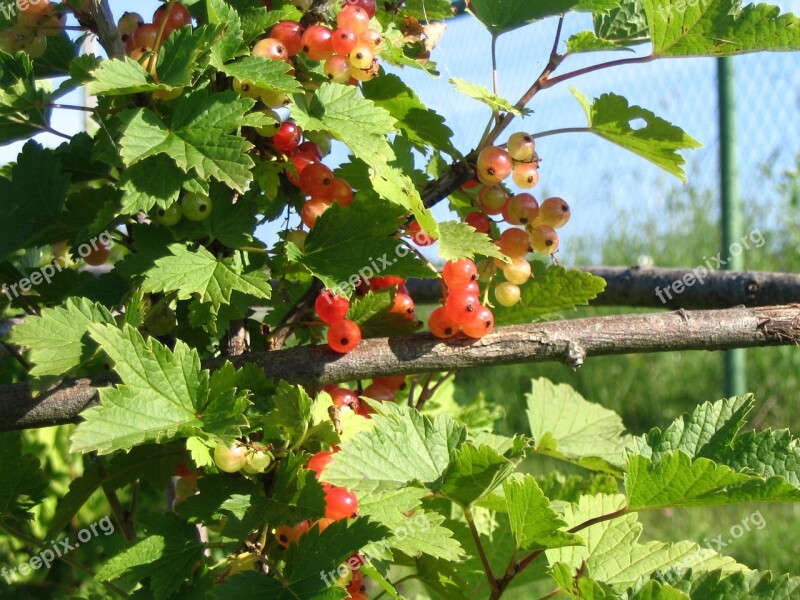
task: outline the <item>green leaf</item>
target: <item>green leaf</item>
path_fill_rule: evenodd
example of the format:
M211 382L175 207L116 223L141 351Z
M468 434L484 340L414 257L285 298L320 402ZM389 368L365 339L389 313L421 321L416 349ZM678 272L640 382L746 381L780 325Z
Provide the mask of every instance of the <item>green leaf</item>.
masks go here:
M477 232L474 228L465 223L457 221L446 221L439 224L439 247L438 251L439 257L446 261L451 260L457 260L461 258L468 258L472 259L477 255L507 260L497 246L487 234Z
M583 31L571 36L567 41L567 51L571 53L592 52L597 51L620 50L628 49L613 41L601 38L591 31Z
M88 86L88 92L93 95L118 96L146 92L150 92L160 89L168 90L171 86L161 86L154 81L148 72L142 65L130 58L126 57L122 59L111 59L103 60L92 74L94 79Z
M537 0L533 3L529 0L472 0L469 6L472 13L491 31L497 35L524 25L530 22L551 16L560 15L569 11L603 12L615 8L618 4L618 0Z
M361 201L357 200L347 208L334 204L320 217L306 239L304 252L295 254L293 258L305 266L330 289L338 289L347 296L361 277L368 278L377 275L396 275L404 277L430 278L436 275L413 252L393 235L400 227L403 221L401 212L383 202Z
M683 581L675 584L688 592L692 599L702 600L720 598L727 600L788 600L796 597L800 590L800 577L792 577L788 575L776 576L769 572L763 572L755 571L726 574L720 571L713 571L692 576L687 586Z
M358 492L372 493L382 490L395 490L416 481L431 489L438 489L441 477L450 464L456 449L466 438L466 429L448 417L438 416L432 419L413 409L381 406L382 410L390 410L387 414L373 416L373 429L369 432L362 433L343 443L340 452L336 453L332 462L323 473L323 478L326 482Z
M362 495L359 504L359 514L367 516L373 521L386 526L392 533L388 538L370 546L366 550L375 556L385 556L388 560L390 556L385 546L398 550L409 556L417 556L424 554L446 560L460 560L463 556L463 550L457 540L453 538L453 532L442 524L446 521L443 516L434 512L428 512L420 509L421 499L429 493L425 488L408 487L399 489Z
M98 581L108 581L124 576L136 580L150 579L150 589L155 600L165 600L173 595L191 575L195 565L203 556L204 544L197 540L197 531L195 527L179 520L176 515L169 513L161 513L155 519L155 524L149 527L148 535L105 563L95 576Z
M128 167L148 157L163 154L171 156L177 165L186 173L194 171L201 180L217 179L243 194L252 178L251 170L254 163L248 152L253 146L243 138L229 133L241 124L256 124L244 114L253 107L253 100L242 98L232 91L206 96L202 90L176 100L171 127L149 109L142 108L124 113L125 123L121 140L121 155Z
M300 91L301 87L297 79L289 75L290 65L283 61L278 61L260 57L247 56L231 63L214 65L227 75L249 83L259 88L280 93L292 94Z
M386 74L361 85L365 98L374 102L376 106L386 109L396 121L396 127L405 134L418 151L427 154L431 147L445 152L452 157L459 157L460 153L452 144L453 131L445 124L444 118L425 106L413 90L395 74Z
M266 505L265 513L267 520L273 522L294 524L306 519L314 519L325 514L325 497L323 489L317 480L314 472L303 467L304 458L290 453L280 461L274 473L274 479Z
M195 240L206 238L211 242L217 241L229 248L237 249L254 243L253 234L256 228L256 217L257 211L254 203L246 198L240 198L234 203L229 189L215 183L211 188L210 198L213 202L213 211L209 217L200 222L183 219L172 229L185 238Z
M11 170L11 181L0 178L0 206L5 217L0 221L0 259L19 249L29 247L39 234L58 221L66 198L70 179L62 173L53 151L43 148L40 144L31 141L24 145Z
M312 410L312 400L303 388L288 383L284 381L280 381L271 400L274 407L265 417L265 434L268 439L279 439L283 438L290 442L300 441L307 430Z
M0 458L4 467L0 471L0 520L7 519L25 521L30 520L33 515L29 512L43 500L47 491L48 484L44 477L39 460L31 454L24 453L21 432L1 432L0 437Z
M505 325L534 322L556 312L573 309L577 306L586 305L606 288L606 283L602 278L577 270L568 270L560 266L546 267L543 263L537 262L532 265L535 277L521 287L521 302L511 307L496 306L493 310L496 325Z
M649 458L656 464L665 455L675 450L681 450L692 458L704 457L715 460L721 455L727 453L737 435L746 422L746 417L755 404L751 395L717 401L713 403L707 402L697 407L691 415L685 414L674 421L663 433L657 427L643 436L631 439L630 447L633 452Z
M110 312L103 306L78 297L68 299L63 307L43 308L39 316L29 316L13 328L9 339L11 343L30 348L30 360L34 365L30 372L32 376L63 375L88 362L96 352L98 345L89 338L88 328L92 323L103 324L114 324L114 319Z
M215 312L224 304L230 304L232 292L237 291L255 298L269 299L271 290L266 273L259 271L245 273L240 255L236 254L231 259L218 259L202 246L192 250L181 244L171 244L168 248L170 255L156 259L151 268L146 271L143 286L144 292L177 292L178 299L189 299L196 293L202 302L210 302Z
M177 166L172 158L165 154L159 154L140 161L123 171L120 177L119 185L123 192L123 200L122 213L135 215L140 212L148 212L156 205L166 208L174 202L178 200L179 194L184 184L191 178Z
M648 458L637 455L629 455L627 465L627 473L625 483L631 509L641 510L670 506L693 506L722 505L750 501L800 501L800 489L786 482L783 477L771 477L767 479L745 473L740 473L729 467L704 458L692 459L679 449L663 456L656 465Z
M536 445L536 452L572 462L585 467L619 474L624 461L624 426L618 414L597 404L586 401L582 396L567 384L555 384L544 378L532 380L532 392L526 395L528 420Z
M402 169L390 164L372 161L369 173L370 185L379 196L403 208L408 212L412 213L422 228L422 232L435 239L439 234L438 225L431 211L425 207L415 183Z
M518 478L510 478L502 484L507 506L510 524L518 549L528 552L537 550L584 544L580 536L562 531L566 524L551 507L550 502L531 475L524 475Z
M781 15L778 7L765 4L752 4L742 7L741 0L706 0L694 3L680 3L676 0L643 0L653 46L653 54L659 56L731 56L748 52L763 51L787 51L800 49L800 19L791 13Z
M575 570L565 563L558 562L551 566L549 574L562 590L575 600L617 600L620 596L615 594L612 588L591 578L588 567L582 564L579 569Z
M796 487L800 487L800 445L788 430L772 431L768 430L759 432L750 431L736 438L733 444L717 454L716 458L725 464L739 471L752 472L765 477L783 476L788 483Z
M0 52L0 143L4 144L29 137L41 131L40 127L48 125L51 111L41 107L47 107L52 99L52 95L36 82L32 62L28 55L21 52L13 56Z
M202 422L197 414L199 399L208 396L209 371L201 371L199 353L178 339L172 352L152 337L145 341L138 331L126 324L122 330L110 325L89 324L89 330L92 338L115 363L115 369L124 383L120 386L100 388L100 405L82 412L83 421L77 426L71 437L71 452L86 452L94 450L103 455L119 449L126 450L147 441L161 441L174 437L180 428L191 426L202 427Z
M636 513L630 513L584 527L578 532L587 545L546 550L548 563L564 562L575 572L585 564L595 580L613 586L618 592L635 584L643 577L675 568L690 566L696 571L711 571L719 569L726 573L744 570L744 566L737 563L731 558L721 556L711 550L686 541L671 544L653 541L643 544L638 543L643 527L638 521ZM621 495L581 496L579 503L567 506L563 516L568 528L584 525L591 519L614 514L625 506L625 497Z
M612 9L606 14L598 14L594 15L595 32L599 38L623 45L640 43L648 40L649 35L647 19L641 0L621 0L616 7Z
M644 158L685 182L686 176L682 166L686 161L677 151L699 148L702 144L677 127L658 117L650 111L638 106L630 106L624 97L613 94L605 94L591 103L586 96L574 88L570 88L573 94L584 108L591 132L620 146ZM646 125L634 129L632 123L644 121Z
M459 78L452 78L448 81L453 85L455 90L483 103L490 107L494 111L504 111L518 116L531 113L528 109L520 109L508 101L494 94L484 86L472 83Z
M413 333L418 327L418 323L415 318L410 318L406 315L388 312L394 303L394 296L396 292L389 290L381 290L377 292L368 292L365 296L352 299L347 318L357 323L361 328L363 337L367 338L374 337L387 337Z
M369 164L386 163L394 156L386 137L395 131L396 121L386 109L376 106L374 102L359 96L356 87L329 82L322 85L309 102L305 95L295 95L291 108L292 115L296 122L303 130L327 132L337 139L345 143L353 152L356 157L365 160Z
M514 472L524 453L517 453L512 461L487 445L477 446L470 443L465 443L455 451L450 465L446 471L439 491L461 507L468 507L494 490Z

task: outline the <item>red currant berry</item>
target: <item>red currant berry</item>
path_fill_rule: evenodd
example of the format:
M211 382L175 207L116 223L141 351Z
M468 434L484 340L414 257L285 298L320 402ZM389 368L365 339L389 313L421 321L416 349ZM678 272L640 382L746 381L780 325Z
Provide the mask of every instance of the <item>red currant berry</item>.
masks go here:
M371 50L374 55L379 55L383 50L385 46L385 40L383 35L378 30L369 29L359 36L359 42Z
M350 307L349 300L343 296L337 295L331 290L325 290L317 296L315 303L315 309L321 320L330 325L345 318Z
M488 234L490 229L490 220L483 212L475 211L466 216L465 221L468 225L472 226L477 232Z
M332 487L326 492L325 499L326 504L325 511L326 518L334 520L340 520L349 518L355 515L358 509L358 501L355 495L345 488Z
M349 407L354 411L358 410L360 402L357 394L349 389L337 387L329 391L335 406L342 407Z
M538 163L515 163L512 172L512 177L515 184L522 189L529 189L535 187L539 181Z
M309 531L311 526L309 521L305 520L292 527L282 525L276 528L275 534L278 545L286 549L291 543L298 544L300 539L305 533Z
M300 175L299 180L299 187L305 194L318 199L331 199L333 192L333 183L334 179L333 172L325 165L321 163L316 163L307 166Z
M530 264L525 258L515 258L511 264L506 264L502 267L503 273L507 281L516 285L521 285L527 282L531 278L532 270Z
M362 334L360 328L355 322L345 319L334 323L330 326L327 336L328 345L336 352L344 354L350 352L358 345L362 338Z
M163 20L167 19L161 39L166 39L174 31L180 28L191 24L191 16L185 6L179 3L173 3L172 5L168 4L164 4L156 10L153 16L153 24L156 28L160 28Z
M287 176L293 185L299 186L299 177L307 166L320 162L315 155L306 151L298 151L293 153L290 158L290 161L294 167L294 170L288 169L286 171Z
M331 81L344 84L348 82L351 76L351 67L350 62L346 55L337 54L328 58L325 62L323 70L327 78Z
M553 255L557 250L559 245L559 238L555 229L547 225L539 225L530 229L530 242L534 252Z
M322 25L313 25L304 32L302 39L303 51L310 60L319 61L325 60L333 54L332 39L332 30Z
M477 281L471 281L467 283L459 286L449 286L449 292L458 292L470 294L478 296L480 293L479 286Z
M373 383L381 385L391 390L395 391L399 391L405 386L406 378L404 375L400 375L396 376L389 376L379 377L373 378Z
M503 187L499 185L490 185L482 188L478 194L477 201L479 208L488 215L497 215L501 213L509 197L507 193Z
M338 178L334 178L331 185L332 189L331 196L332 201L342 206L348 206L352 203L354 196L354 192L352 187L347 181Z
M377 9L375 0L345 0L343 6L351 5L360 7L367 13L370 18L374 17Z
M369 28L370 15L361 7L352 5L348 5L343 8L337 16L336 22L338 28L349 29L359 35L364 32Z
M519 132L511 135L508 140L507 145L507 150L512 159L516 161L527 162L533 160L535 153L535 142L533 137L526 133Z
M477 280L477 269L475 264L472 260L466 259L460 259L453 261L449 261L445 264L442 272L444 281L447 286L451 288L455 288L465 285L470 282Z
M271 37L270 37L259 40L251 50L251 56L264 58L272 60L286 60L289 56L286 48L280 40Z
M530 241L527 234L523 229L511 228L502 233L495 243L502 253L511 258L516 258L523 257L530 251Z
M314 227L318 218L329 208L329 204L325 201L320 199L312 198L303 204L300 213L301 219L304 225L310 229Z
M535 197L527 193L522 193L511 197L508 202L503 212L504 217L507 222L514 225L523 225L533 222L537 216L539 211L539 204Z
M492 332L494 325L494 318L491 310L485 307L481 307L475 314L473 319L461 325L461 330L468 336L472 338L479 339Z
M395 400L394 390L390 389L383 385L378 383L373 383L362 391L362 396L365 397L382 402L391 402Z
M557 197L545 199L540 208L539 213L535 221L535 225L547 225L555 229L563 227L569 221L571 214L569 205L562 199Z
M272 138L272 144L279 151L287 153L291 153L297 150L302 138L302 130L294 123L290 121L284 121L281 125L278 131Z
M339 28L333 32L332 41L332 47L335 53L343 55L348 55L355 48L359 41L359 37L352 30Z
M323 153L319 146L315 143L311 141L305 141L298 145L297 152L307 152L314 155L317 159L321 161L323 157Z
M428 321L428 326L431 332L435 337L445 339L455 336L458 331L459 327L450 317L443 307L439 307L430 314Z
M490 146L481 151L478 157L477 164L477 174L480 181L487 185L496 184L501 182L511 174L513 166L513 161L507 152L503 149L498 147Z
M330 451L320 451L313 455L306 464L306 468L316 473L316 478L319 479L323 471L332 460L334 454Z
M380 276L374 277L368 281L369 288L375 291L405 284L405 279L401 277L388 275L389 276Z
M390 309L390 313L400 314L409 319L413 318L415 313L415 304L413 299L406 294L398 292L395 296L392 307Z
M456 324L461 325L473 319L481 306L480 301L477 295L470 292L466 292L461 290L454 290L449 293L444 305L444 308L451 320Z
M422 247L429 246L435 243L436 240L429 236L427 233L423 232L421 227L415 219L409 226L408 231L411 236L412 241L417 245Z
M519 302L521 297L521 291L518 286L509 282L501 282L495 289L495 297L499 304L506 307L510 307L513 306Z
M288 56L296 56L303 48L302 38L304 31L303 27L297 21L285 20L277 23L270 32L270 37L279 40L285 48Z

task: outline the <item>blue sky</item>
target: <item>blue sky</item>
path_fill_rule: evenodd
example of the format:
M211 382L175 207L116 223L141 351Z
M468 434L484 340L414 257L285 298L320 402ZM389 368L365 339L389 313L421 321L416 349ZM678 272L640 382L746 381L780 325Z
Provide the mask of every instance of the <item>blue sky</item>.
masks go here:
M535 114L517 122L509 131L535 132L585 124L584 113L568 89L572 85L591 97L612 91L680 126L705 145L703 149L687 154L690 182L714 188L717 175L716 61L712 59L673 59L603 71L575 79L539 94L531 106ZM665 190L679 182L648 162L589 134L573 134L543 138L536 146L543 158L540 186L533 193L541 199L550 195L563 196L573 206L573 219L562 234L562 247L568 253L569 239L611 224L627 211L654 211L664 207ZM789 168L800 151L800 53L771 53L737 57L734 61L737 72L737 125L741 142L742 195L769 201L754 175L755 167L774 151L778 152L771 160L776 166ZM477 144L489 116L486 107L453 91L447 79L457 77L491 86L489 35L470 15L453 20L433 56L442 75L435 79L420 71L406 69L400 73L427 105L446 117L454 134L454 144L464 152ZM555 29L554 18L504 35L498 45L501 95L514 101L526 90L547 60ZM567 72L588 64L620 58L620 53L598 53L570 58L558 72ZM80 115L72 111L55 111L53 127L68 134L81 130ZM567 16L563 40L575 32L592 27L589 15ZM0 163L13 160L21 144L0 148ZM149 0L136 3L136 10L148 17L159 3ZM782 10L800 13L800 0L782 0L776 3ZM129 1L111 0L112 11L118 15L131 6ZM331 165L346 158L346 151L340 146L328 161ZM264 226L258 235L268 243L273 239L274 229ZM435 209L439 220L451 217L443 203ZM60 139L45 135L37 139L48 145L60 144ZM82 103L81 96L64 99L64 103ZM650 48L644 44L636 52L645 55Z

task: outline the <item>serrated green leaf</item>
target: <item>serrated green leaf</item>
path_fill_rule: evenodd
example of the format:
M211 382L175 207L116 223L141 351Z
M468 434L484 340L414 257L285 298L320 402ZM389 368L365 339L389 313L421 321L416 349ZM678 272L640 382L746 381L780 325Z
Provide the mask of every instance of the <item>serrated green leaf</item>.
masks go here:
M800 445L788 430L775 431L767 430L762 432L749 431L737 437L732 445L715 454L715 459L739 471L752 472L765 477L782 476L790 484L796 487L800 487Z
M619 0L538 0L534 2L527 0L471 0L469 7L471 12L491 31L496 34L500 34L522 26L530 22L572 11L605 12L617 6Z
M466 223L455 221L439 222L439 244L438 251L439 257L446 261L464 258L472 259L477 255L508 260L500 251L497 246L487 234L477 232L474 228Z
M337 139L345 143L353 152L355 156L371 164L378 162L386 163L394 156L386 137L395 131L395 119L383 108L377 106L371 101L359 96L356 87L329 82L322 85L309 102L304 95L295 95L291 108L293 118L303 130L327 132Z
M407 136L416 149L426 154L431 147L445 152L454 158L461 156L452 143L453 132L445 123L444 118L426 107L413 90L395 74L387 74L363 84L362 89L365 97L388 111L391 116L396 119L396 127Z
M747 569L730 558L721 556L711 550L690 542L679 542L672 544L658 542L638 543L643 527L638 521L635 513L628 513L613 519L602 521L581 529L578 533L585 541L586 545L547 550L546 555L549 563L564 562L575 571L585 563L595 580L612 585L618 592L637 583L642 577L676 568L691 566L697 571L712 571L720 568L725 574ZM579 503L567 506L563 517L569 529L598 517L614 514L625 506L627 500L621 495L581 496Z
M334 204L320 217L306 239L304 252L292 257L304 265L330 289L338 289L348 296L359 277L372 277L376 275L397 275L403 277L429 278L436 275L418 257L393 235L402 224L402 212L385 203L358 200L346 208Z
M713 571L696 575L692 573L689 582L682 581L675 584L688 592L692 600L710 600L721 598L728 600L790 600L800 594L800 577L792 577L788 575L776 576L769 572L750 571L725 574L719 571Z
M800 19L791 13L781 14L778 7L765 4L749 4L743 7L740 0L707 0L695 3L680 3L676 0L643 0L653 46L653 54L659 56L731 56L749 52L768 50L773 51L787 51L800 49Z
M456 448L463 442L466 436L466 429L448 417L438 416L432 419L412 409L396 408L390 414L373 416L374 427L370 432L360 434L341 445L341 451L335 454L332 462L323 473L323 480L334 485L345 487L356 492L371 493L382 490L395 490L413 482L419 482L431 489L438 488L440 478L450 464Z
M393 165L372 160L369 175L372 189L381 197L403 208L408 212L412 213L421 227L423 232L435 240L439 234L438 225L431 211L425 207L414 181L401 169Z
M4 465L0 472L0 520L17 520L26 521L32 518L30 511L40 502L44 499L48 484L44 477L39 460L34 455L23 452L22 437L21 432L1 432L0 437L0 459Z
M394 302L395 290L381 290L376 292L371 291L361 298L355 298L351 303L347 318L357 323L361 328L363 337L388 337L413 333L418 327L418 322L414 316L389 312Z
M231 63L214 65L227 75L249 83L259 88L275 92L290 94L299 92L301 87L297 79L287 73L292 69L289 64L283 61L278 61L260 57L248 56Z
M208 371L201 371L198 352L179 340L171 351L152 337L145 341L138 331L126 324L122 330L110 325L89 324L91 338L99 344L115 363L115 369L122 380L122 385L99 389L100 404L81 413L84 420L76 428L71 437L71 452L87 452L93 450L105 454L120 449L128 449L147 441L160 441L175 436L181 427L202 427L203 423L197 414L199 399L207 397L209 376Z
M196 528L179 520L177 516L171 513L163 513L158 516L155 525L150 526L150 534L105 563L95 576L98 581L108 581L124 576L139 580L149 579L154 600L165 600L173 595L191 575L196 563L203 555L204 546L197 538Z
M123 192L123 204L121 210L122 214L136 214L140 212L148 212L156 205L166 208L177 200L184 183L189 180L189 176L178 167L172 158L164 154L160 154L140 161L123 171L120 177L119 185Z
M691 415L685 414L675 420L663 433L657 427L643 436L631 439L629 446L633 452L649 458L656 464L664 455L676 450L681 450L694 459L703 457L715 460L721 455L727 453L737 435L746 422L746 417L755 404L751 395L717 401L713 403L707 402L697 407Z
M532 476L524 475L518 478L512 478L502 483L510 524L518 549L528 552L537 550L584 544L579 535L571 534L563 530L566 524L551 507L550 502Z
M196 293L202 302L210 302L215 312L223 305L231 303L231 295L235 291L257 298L269 299L271 291L267 274L259 271L245 273L243 264L238 254L230 259L218 259L202 246L194 250L188 248L182 244L171 244L168 248L170 254L156 260L144 274L145 278L142 287L145 292L177 292L178 299L189 299Z
M521 302L511 307L496 306L493 310L496 325L506 325L533 322L553 313L573 309L577 306L586 305L606 288L606 283L602 278L577 270L568 270L560 266L545 267L542 263L533 263L534 278L521 286Z
M646 14L641 0L620 0L617 7L613 8L606 14L594 14L594 27L596 35L600 38L624 45L639 43L647 41L649 34Z
M626 46L622 46L615 42L601 38L591 31L583 31L571 36L566 43L568 52L573 53L616 50L627 50Z
M154 81L148 72L142 65L130 58L126 57L122 59L111 59L103 60L92 74L94 78L88 85L88 92L93 95L114 96L150 92L160 89L170 89L170 86L161 86Z
M604 94L590 103L586 96L574 88L570 88L584 109L591 132L620 146L644 158L685 182L686 176L682 166L686 161L677 151L699 148L702 144L677 127L658 117L650 111L638 106L630 106L624 97L613 94ZM632 123L644 120L645 126L634 128Z
M669 506L695 506L722 505L750 501L800 501L800 489L786 482L783 477L771 477L767 479L745 473L740 473L729 467L704 458L693 459L678 449L663 456L656 465L648 458L637 455L629 455L627 464L625 484L631 509L641 510Z
M10 342L30 349L30 356L33 366L29 373L34 376L63 375L88 362L97 350L97 344L90 339L88 328L91 323L104 324L114 324L114 319L109 310L100 304L90 302L85 298L69 298L63 307L43 308L39 316L30 316L14 327L9 338Z
M589 402L567 384L555 384L542 378L532 381L532 391L527 396L527 414L531 432L536 444L536 452L569 461L589 468L620 474L624 459L624 426L618 414L597 404Z
M494 94L485 87L459 78L452 78L448 81L453 85L455 90L468 96L490 107L494 111L504 111L519 116L531 113L528 109L520 109L508 101Z
M149 109L142 108L127 112L123 115L125 123L121 140L121 155L127 166L131 166L146 158L160 154L168 154L185 173L195 172L201 180L217 179L243 194L251 180L254 163L248 152L253 146L243 138L229 133L242 124L254 124L251 117L244 114L253 107L253 100L239 97L232 91L206 96L202 90L176 100L171 125L167 124Z
M612 588L591 578L588 567L582 565L579 569L575 570L565 563L557 562L550 569L548 574L569 597L575 600L618 600L619 596Z
M459 447L454 453L451 463L445 473L439 491L460 506L468 507L491 492L511 475L525 453L517 453L513 460L505 457L489 446L483 445L479 447L469 442Z

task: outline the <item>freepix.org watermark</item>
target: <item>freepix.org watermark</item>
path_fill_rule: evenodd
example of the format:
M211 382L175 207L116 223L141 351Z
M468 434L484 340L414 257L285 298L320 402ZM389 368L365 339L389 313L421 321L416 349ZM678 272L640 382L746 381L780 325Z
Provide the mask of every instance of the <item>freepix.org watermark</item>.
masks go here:
M730 261L730 258L740 256L744 250L751 250L751 243L753 248L761 248L765 243L765 239L759 230L755 229L738 241L731 244L728 250L727 260L722 258L722 252L718 252L714 257L703 257L704 264L696 267L679 279L677 279L664 289L659 286L655 287L655 294L664 305L673 299L673 294L678 295L683 293L688 287L692 287L695 283L704 284L705 278L709 273L719 269Z
M2 284L1 291L11 300L39 285L45 281L48 285L54 276L69 266L70 260L66 253L61 256L56 257L49 263L12 285ZM114 243L111 236L108 232L104 232L77 247L77 253L82 259L103 246L109 249L113 247Z
M690 8L694 8L699 7L704 9L709 4L710 0L675 0L666 7L662 5L658 8L659 14L664 21L670 21L674 14L683 14Z
M15 0L17 1L5 2L0 2L0 11L7 20L10 20L16 16L18 12L26 12L31 6L35 6L41 3L44 3L48 0Z
M371 543L349 558L346 562L341 564L334 570L320 572L320 579L329 587L335 585L339 578L345 578L350 572L359 570L363 565L370 565L373 559L378 559L381 555L385 555L390 552L389 539L396 538L403 540L413 533L427 531L430 527L430 522L425 514L421 513L407 520L405 524L392 531L392 536Z
M49 569L56 559L64 556L81 545L87 543L94 537L99 537L98 528L107 537L116 531L110 517L106 516L85 528L77 532L77 541L71 544L69 538L50 542L37 554L33 556L27 561L20 563L14 567L4 567L0 568L0 574L9 585L17 581L17 577L26 577L32 572L43 567Z
M746 517L738 524L733 525L728 532L729 536L726 541L724 532L713 538L705 538L702 546L698 547L693 553L679 561L666 570L659 569L655 575L661 582L666 583L669 579L682 577L687 570L701 564L708 558L706 550L718 552L729 545L735 540L741 538L745 533L751 531L751 526L758 530L762 530L767 524L765 519L759 510Z

